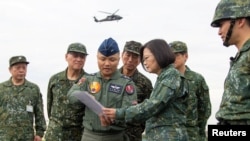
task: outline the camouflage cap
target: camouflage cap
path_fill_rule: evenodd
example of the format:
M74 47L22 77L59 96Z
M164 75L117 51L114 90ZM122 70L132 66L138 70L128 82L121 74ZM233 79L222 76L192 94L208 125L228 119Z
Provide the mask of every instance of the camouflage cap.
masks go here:
M81 53L87 55L88 55L87 52L86 48L83 44L79 43L73 43L71 44L70 44L67 50L67 53L72 52L76 52Z
M218 27L221 25L219 24L221 20L231 19L235 19L245 17L250 17L250 1L248 0L221 0L218 4L215 10L214 16L211 25L213 27Z
M183 52L187 52L188 51L186 43L185 43L181 41L174 41L170 43L169 44L171 48L174 53Z
M98 50L100 53L107 57L115 54L119 52L120 52L119 49L117 42L113 39L111 38L107 38L109 39L105 39L99 47Z
M140 53L140 49L142 45L140 42L133 41L129 41L125 43L124 50L125 51L131 52L139 55Z
M19 63L24 63L29 64L29 62L27 61L25 56L19 55L21 56L14 56L10 58L9 62L9 66L12 66Z

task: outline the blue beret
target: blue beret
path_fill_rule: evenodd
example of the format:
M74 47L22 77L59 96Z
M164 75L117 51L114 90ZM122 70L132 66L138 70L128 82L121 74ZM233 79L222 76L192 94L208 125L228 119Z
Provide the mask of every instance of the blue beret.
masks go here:
M107 57L119 52L119 48L117 43L114 39L110 38L106 39L105 39L100 46L98 50L99 52L105 56L107 56Z

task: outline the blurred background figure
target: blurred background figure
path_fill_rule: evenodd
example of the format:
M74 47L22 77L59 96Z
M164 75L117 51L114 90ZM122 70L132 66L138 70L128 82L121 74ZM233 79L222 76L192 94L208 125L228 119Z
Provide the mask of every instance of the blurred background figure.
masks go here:
M189 138L189 141L205 141L206 139L206 126L209 116L210 118L211 112L211 105L209 93L209 89L203 76L200 74L191 70L186 64L186 63L188 59L188 49L186 43L185 43L181 41L174 41L168 44L170 45L170 46L175 55L176 56L174 65L176 69L178 69L180 73L184 76L186 81L188 85L188 105L186 113L187 118L187 122L186 126Z

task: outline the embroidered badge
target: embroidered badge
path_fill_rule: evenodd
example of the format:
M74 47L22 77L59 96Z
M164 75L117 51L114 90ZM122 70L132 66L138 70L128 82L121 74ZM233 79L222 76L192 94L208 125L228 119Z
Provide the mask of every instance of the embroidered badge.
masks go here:
M108 89L109 92L118 93L116 94L121 94L122 86L115 84L110 84L109 88Z
M134 92L134 86L132 85L127 85L125 89L128 94L133 94Z
M94 94L99 92L101 87L100 83L98 82L91 82L89 86L90 88L90 92Z
M82 77L78 82L77 84L80 85L85 82L86 78Z

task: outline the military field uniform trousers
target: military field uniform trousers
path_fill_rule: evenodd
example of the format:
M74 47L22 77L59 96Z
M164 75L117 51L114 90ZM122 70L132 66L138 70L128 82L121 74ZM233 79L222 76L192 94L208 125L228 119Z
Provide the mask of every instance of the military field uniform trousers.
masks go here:
M84 130L84 131L81 141L129 141L128 137L126 135L123 131L116 133L99 133L95 132L85 129Z

